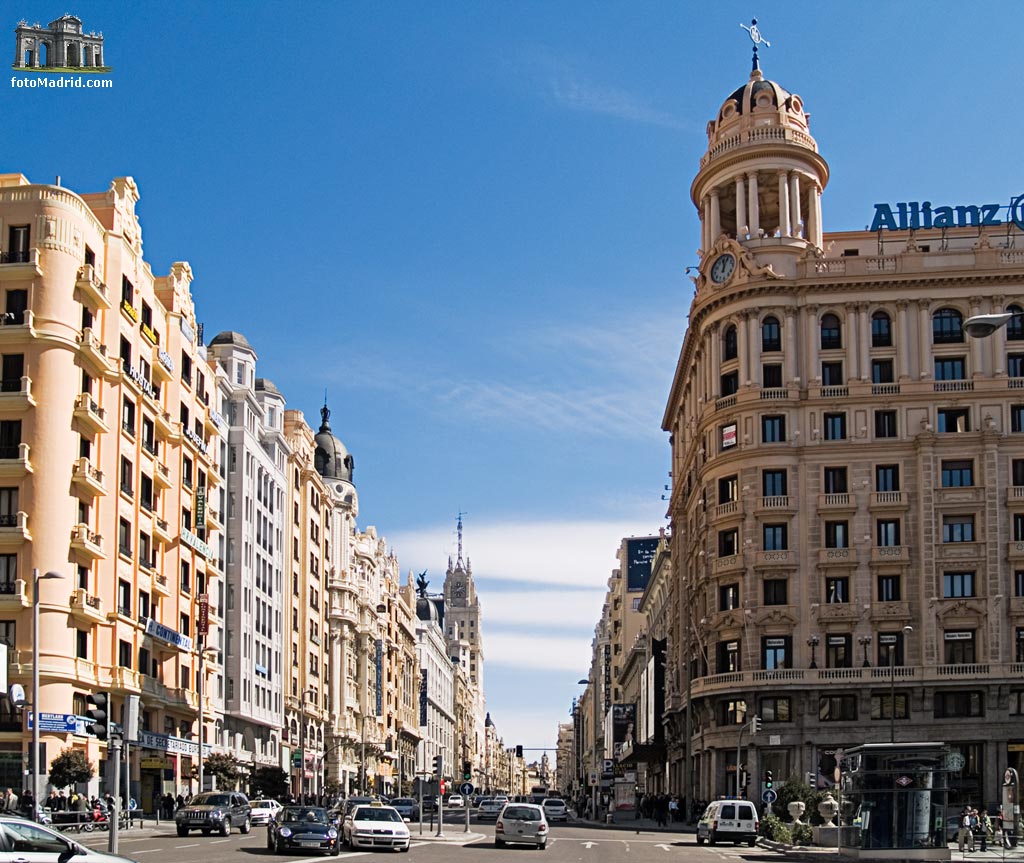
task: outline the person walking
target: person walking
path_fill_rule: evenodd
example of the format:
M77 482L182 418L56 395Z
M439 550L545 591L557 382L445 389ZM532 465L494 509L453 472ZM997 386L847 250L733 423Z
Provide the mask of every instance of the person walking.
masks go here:
M962 811L960 821L960 827L957 833L957 837L958 849L961 854L965 851L965 843L970 853L975 850L973 833L971 829L971 810L969 806Z

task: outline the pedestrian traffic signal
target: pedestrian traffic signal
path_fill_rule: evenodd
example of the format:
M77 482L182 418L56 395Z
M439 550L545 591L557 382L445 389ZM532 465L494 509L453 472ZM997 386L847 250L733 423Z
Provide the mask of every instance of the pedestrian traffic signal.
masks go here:
M469 760L464 760L463 765L463 780L469 782L472 778L472 762Z
M441 779L439 785L439 792L442 796L446 794L446 784L445 780Z
M764 781L765 789L769 790L773 789L773 775L771 770L766 770L764 774Z
M106 740L110 729L110 697L108 692L102 691L94 693L87 694L87 706L86 716L89 721L86 725L86 731L100 740Z
M439 777L443 776L444 771L443 768L443 755L438 755L434 756L433 760L434 774Z

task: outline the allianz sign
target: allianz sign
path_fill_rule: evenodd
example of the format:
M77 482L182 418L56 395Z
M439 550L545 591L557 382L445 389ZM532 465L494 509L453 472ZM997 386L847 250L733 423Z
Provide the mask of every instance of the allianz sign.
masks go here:
M934 207L930 201L899 202L895 206L885 203L876 203L874 218L870 227L870 231L968 227L999 226L1011 220L1020 230L1024 230L1024 195L1018 195L1007 205L994 204L943 206ZM999 217L1002 210L1006 210L1006 219Z

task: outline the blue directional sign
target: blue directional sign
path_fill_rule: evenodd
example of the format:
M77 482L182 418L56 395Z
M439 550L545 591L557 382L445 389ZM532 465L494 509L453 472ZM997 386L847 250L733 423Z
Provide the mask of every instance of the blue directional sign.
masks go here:
M764 803L770 804L774 803L777 798L777 792L772 789L766 789L762 794L762 799Z
M84 733L83 719L74 714L61 714L41 712L39 716L39 731L58 733ZM28 716L28 729L32 729L34 725L34 713L30 712Z
M460 786L460 793L465 796L473 795L474 791L474 787L472 783L468 782L463 782Z

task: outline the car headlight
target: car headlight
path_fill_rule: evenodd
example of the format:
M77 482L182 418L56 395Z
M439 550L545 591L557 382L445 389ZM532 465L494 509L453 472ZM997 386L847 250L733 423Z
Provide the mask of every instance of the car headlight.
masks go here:
M337 838L338 834L336 829L332 828L327 831L328 837L332 839Z
M287 838L291 836L291 829L287 827L281 827L278 832L280 836Z

